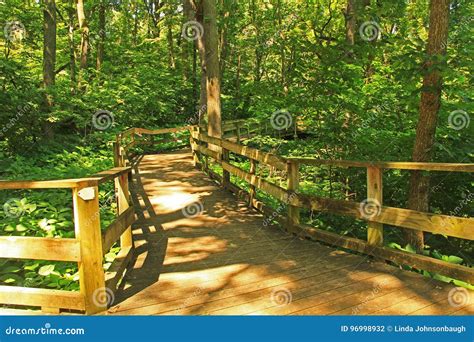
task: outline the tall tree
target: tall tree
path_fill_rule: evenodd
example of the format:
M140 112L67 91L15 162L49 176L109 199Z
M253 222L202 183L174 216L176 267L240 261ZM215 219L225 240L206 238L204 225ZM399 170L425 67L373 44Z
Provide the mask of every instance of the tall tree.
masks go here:
M426 162L431 160L432 156L432 151L435 139L437 120L441 100L442 82L442 78L440 70L445 62L442 57L446 54L446 49L448 33L449 5L450 0L431 0L430 7L429 33L427 47L427 56L423 66L424 75L419 110L419 116L412 158L416 162ZM419 171L412 171L410 178L409 198L408 205L410 209L427 212L428 210L429 180L428 176ZM405 235L406 242L411 244L417 251L423 250L424 244L423 232L407 229Z
M222 133L221 126L221 96L220 79L219 62L218 39L217 17L216 0L202 0L203 4L204 22L204 33L207 79L206 85L207 93L208 132L209 136L221 137Z
M43 83L45 88L49 87L55 83L55 74L56 52L56 7L55 0L44 0L44 7L43 11L44 19L44 35L43 58Z
M71 92L74 93L76 85L76 65L75 46L74 39L75 17L75 13L76 13L74 0L69 0L67 9L68 15L68 34L69 56L70 61L69 64L70 72L71 88Z
M190 45L194 48L194 44L186 44L186 40L182 45L182 50L183 76L186 81L191 78L190 61L190 50L191 52ZM183 14L182 23L183 27L188 22L195 20L195 14L191 0L182 0L183 10Z
M99 38L97 44L97 49L96 70L100 70L103 63L104 57L105 42L106 34L106 5L105 0L101 0L99 6Z
M207 77L206 58L205 31L204 34L198 36L197 43L197 50L198 48L201 64L201 71L200 94L200 110L204 110L207 106ZM204 0L194 1L194 6L196 13L196 19L204 28L204 21L203 4ZM207 117L207 111L205 111L205 112Z
M77 9L79 24L81 31L81 44L80 49L81 53L80 58L80 68L84 70L87 66L87 63L89 43L89 29L88 24L85 13L84 4L84 0L77 0Z
M346 43L349 45L354 45L355 41L356 29L357 24L356 19L356 6L357 0L347 0L346 10L344 14L345 15L346 37Z

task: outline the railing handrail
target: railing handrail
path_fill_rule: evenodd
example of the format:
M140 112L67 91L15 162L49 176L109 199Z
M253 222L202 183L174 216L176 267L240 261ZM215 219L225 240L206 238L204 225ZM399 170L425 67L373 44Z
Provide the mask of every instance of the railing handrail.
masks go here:
M292 232L325 242L400 263L407 263L411 266L436 272L472 283L474 283L474 268L454 264L421 255L398 251L383 246L383 224L401 227L470 240L474 240L474 219L449 215L442 215L401 208L384 206L382 199L383 180L382 175L384 169L466 172L474 172L474 164L450 163L384 162L366 162L335 160L323 160L312 158L303 158L283 157L202 133L196 128L191 133L191 145L195 164L201 164L211 177L220 179L225 187L239 194L245 193L251 206L261 210L266 214L273 211L255 198L257 188L287 205L287 217L282 221L279 213L274 217ZM331 165L341 167L362 167L367 169L367 201L376 203L376 214L363 213L362 202L335 199L302 194L298 191L300 165ZM304 208L354 217L368 222L367 241L351 238L300 224L299 209ZM288 173L288 185L286 189L267 180L256 174L257 161ZM229 152L249 158L251 163L250 172L229 163ZM209 170L207 156L213 159L224 168L222 177ZM245 191L230 182L230 174L249 183L250 191ZM206 157L203 164L199 160L200 154ZM218 150L203 145L208 144L216 146Z
M0 190L40 189L58 189L62 188L67 189L99 185L103 183L118 177L131 171L131 167L115 167L88 177L77 178L73 179L41 180L0 180Z
M412 170L435 171L462 172L474 172L474 163L456 163L434 162L404 162L398 161L394 162L390 161L364 161L342 160L332 160L301 157L281 157L289 161L305 165L313 165L317 166L322 165L328 165L340 167L355 167L359 168L376 167L384 169Z

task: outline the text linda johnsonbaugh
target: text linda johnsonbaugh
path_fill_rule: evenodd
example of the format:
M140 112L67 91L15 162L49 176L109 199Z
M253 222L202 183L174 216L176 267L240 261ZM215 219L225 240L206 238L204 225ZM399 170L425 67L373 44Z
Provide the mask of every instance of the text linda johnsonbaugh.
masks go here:
M459 333L457 334L465 333L467 330L464 325L456 326L449 326L445 325L441 326L415 325L386 325L388 326L380 325L342 325L340 328L341 332L346 333L357 333L359 332L364 333L368 332L389 333Z

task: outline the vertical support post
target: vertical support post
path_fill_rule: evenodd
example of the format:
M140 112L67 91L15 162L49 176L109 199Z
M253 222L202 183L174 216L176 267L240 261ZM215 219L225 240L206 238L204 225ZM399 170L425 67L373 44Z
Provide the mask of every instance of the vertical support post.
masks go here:
M194 126L193 125L190 129L190 143L192 152L193 160L194 167L197 167L199 163L199 160L197 152L197 142L194 137L195 135L199 134L199 128Z
M240 144L241 140L240 128L240 124L238 121L236 124L236 131L237 139L237 143Z
M299 186L299 163L294 161L288 161L287 168L288 178L288 182L287 187L290 197L288 201L288 214L287 212L288 220L288 226L290 232L297 232L296 226L300 223L300 211L298 207L291 205L291 198L292 194L298 190Z
M117 199L118 213L119 215L126 211L130 206L130 201L129 184L128 173L120 176L115 179L115 183ZM124 232L121 236L120 240L122 248L133 247L133 242L132 229L130 225Z
M114 165L115 167L119 167L120 165L120 145L118 141L114 142L113 143L113 149Z
M298 121L297 123L298 117L295 117L294 120L294 139L297 140L298 138Z
M75 232L76 238L80 240L81 261L78 263L79 267L79 271L80 291L85 300L85 309L87 314L92 314L100 312L106 309L108 303L103 303L103 298L107 298L106 293L104 272L102 262L103 258L102 251L102 238L100 226L99 197L98 199L98 185L91 187L79 187L73 189L73 199Z
M383 191L382 176L383 172L381 168L375 167L367 167L367 197L368 205L377 206L376 210L378 215L381 208L383 199ZM383 245L383 224L369 221L368 226L368 233L367 240L369 245L375 246L379 246Z
M223 173L222 184L224 188L228 188L228 187L230 184L230 174L228 171L224 170L223 169ZM223 148L222 149L222 161L229 163L229 152L227 149Z
M253 207L254 200L256 197L256 188L254 185L250 185L249 198L249 207ZM250 170L249 172L252 176L256 174L257 168L257 163L254 159L250 159Z

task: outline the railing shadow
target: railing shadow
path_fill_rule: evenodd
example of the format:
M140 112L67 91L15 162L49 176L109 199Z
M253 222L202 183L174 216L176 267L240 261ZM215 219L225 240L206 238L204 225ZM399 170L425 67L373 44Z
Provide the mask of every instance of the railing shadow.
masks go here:
M156 223L157 216L143 186L139 169L139 165L144 156L136 156L130 158L131 165L133 170L130 186L131 200L134 207L138 220L133 226L134 244L135 248L133 258L128 268L125 276L118 290L113 304L117 304L139 292L150 285L157 282L161 273L164 260L168 244L168 237L160 223Z

